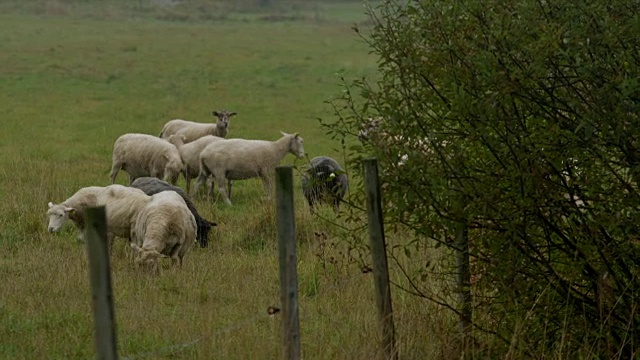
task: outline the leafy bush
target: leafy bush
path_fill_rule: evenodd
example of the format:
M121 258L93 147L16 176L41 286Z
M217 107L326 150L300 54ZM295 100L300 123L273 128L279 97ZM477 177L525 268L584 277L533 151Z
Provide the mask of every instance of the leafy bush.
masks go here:
M455 230L468 230L472 260L475 328L503 342L503 352L536 357L551 353L572 354L579 350L588 356L633 358L639 343L638 291L640 186L640 90L638 72L640 61L640 2L623 0L559 2L514 0L506 1L457 2L433 0L404 2L388 1L369 13L374 27L363 37L379 57L379 78L346 83L342 97L332 102L339 120L324 124L329 133L350 143L371 117L380 117L376 136L352 148L352 167L358 167L360 158L374 154L380 161L386 223L407 226L421 240L456 249Z

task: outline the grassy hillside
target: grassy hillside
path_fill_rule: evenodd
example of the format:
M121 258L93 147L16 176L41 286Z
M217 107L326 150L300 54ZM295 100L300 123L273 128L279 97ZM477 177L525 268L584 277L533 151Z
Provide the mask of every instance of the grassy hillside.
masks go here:
M0 279L0 358L58 359L89 358L94 355L93 330L86 257L71 223L59 234L46 233L46 202L61 202L82 186L107 185L113 141L122 133L139 132L157 135L166 121L175 118L212 122L211 110L224 108L240 113L231 122L229 136L273 140L283 131L302 134L308 156L327 155L342 159L340 146L325 135L316 118L333 116L330 107L322 103L340 92L338 73L353 78L375 72L375 60L349 26L366 19L361 4L331 4L276 12L291 16L280 22L268 12L227 11L222 17L204 16L208 9L146 7L153 2L114 2L107 6L89 2L31 1L3 3L0 7L0 106L3 127L0 133ZM210 235L214 246L188 252L182 270L164 264L161 277L140 273L131 262L127 246L119 241L112 257L113 282L120 354L130 356L201 338L197 344L177 351L165 350L148 358L257 359L279 358L279 319L266 317L268 306L278 306L279 297L274 204L264 198L260 182L250 179L234 184L233 207L201 197L195 199L204 216L220 224ZM298 190L295 195L299 241L300 310L302 349L306 359L373 359L378 353L378 334L371 275L359 272L358 252L341 240L344 231L331 223L340 221L327 207L320 212L327 220L311 216ZM435 349L417 334L445 336L450 320L435 309L401 292L393 292L400 346L404 358L430 358L447 349ZM284 162L303 166L305 162L288 155ZM180 13L187 15L174 18L157 14ZM126 184L126 175L121 173L117 182Z

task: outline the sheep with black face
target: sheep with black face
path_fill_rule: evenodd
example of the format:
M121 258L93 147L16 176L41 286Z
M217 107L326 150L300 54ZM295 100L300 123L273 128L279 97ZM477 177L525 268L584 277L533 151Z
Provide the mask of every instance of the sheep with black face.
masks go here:
M309 166L303 175L302 180L302 190L312 212L314 212L314 205L321 203L328 203L333 204L334 210L338 212L340 203L343 199L348 189L348 177L344 170L337 161L329 157L323 156L319 156L311 159Z

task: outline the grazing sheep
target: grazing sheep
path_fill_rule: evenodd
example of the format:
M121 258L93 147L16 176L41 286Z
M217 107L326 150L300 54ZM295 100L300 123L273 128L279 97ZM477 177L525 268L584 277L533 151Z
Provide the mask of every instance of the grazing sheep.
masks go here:
M132 241L130 245L134 253L134 257L137 264L151 266L153 270L158 271L158 257L170 257L173 264L178 263L182 266L183 257L190 248L196 237L196 219L181 196L173 191L164 191L151 196L150 202L139 212L132 233Z
M217 122L215 124L207 123L201 123L177 119L167 122L164 126L159 136L160 138L167 139L172 135L179 134L185 136L184 144L189 143L204 136L209 135L217 136L223 138L227 136L230 121L231 117L237 115L237 112L228 112L224 109L220 111L213 111L212 114L217 118Z
M200 154L206 146L215 141L223 140L223 138L211 135L204 136L191 142L184 144L184 137L172 135L168 139L178 150L184 165L183 166L183 172L186 182L186 192L190 194L190 188L191 180L199 175L200 161Z
M219 191L226 204L231 205L225 185L226 179L239 180L260 177L268 197L272 193L271 184L274 171L286 154L291 153L300 158L305 156L302 137L297 134L287 134L282 132L282 137L275 141L236 139L230 139L210 143L202 152L200 158L200 172L196 186L196 192L206 180L209 175L213 176L219 187Z
M169 142L150 135L142 134L124 134L115 141L114 146L112 159L111 180L111 184L115 183L118 172L122 169L129 174L129 185L138 177L150 176L160 178L175 185L183 166L178 149Z
M321 156L311 159L309 167L303 175L302 180L302 187L303 193L310 207L312 214L314 211L314 203L332 202L334 206L334 210L337 211L342 200L348 189L348 178L343 168L334 159L324 156Z
M131 186L139 189L143 191L148 195L151 196L163 191L174 191L182 197L195 219L197 226L197 240L201 247L204 248L208 247L208 234L212 227L218 225L214 222L211 222L201 217L198 212L193 203L182 189L157 178L149 177L143 177L135 180Z
M97 194L105 188L103 187L92 186L83 188L61 203L57 204L49 201L47 213L49 218L48 231L51 233L59 231L68 219L72 220L80 232L78 236L78 240L82 240L82 235L85 225L85 210L90 207L94 207L98 206Z
M140 190L116 184L105 187L88 187L80 189L72 196L60 204L49 203L47 213L49 217L49 232L58 232L69 218L73 221L81 232L77 239L83 240L84 216L86 209L90 207L105 206L106 210L108 244L111 245L115 236L129 239L132 225L139 212L152 198Z

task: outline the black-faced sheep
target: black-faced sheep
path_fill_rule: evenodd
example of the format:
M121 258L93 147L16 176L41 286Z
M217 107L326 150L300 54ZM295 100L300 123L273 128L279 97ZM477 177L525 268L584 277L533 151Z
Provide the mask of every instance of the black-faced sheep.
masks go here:
M59 204L49 202L47 214L49 218L48 232L58 232L69 218L73 221L81 232L79 240L83 239L82 232L84 228L84 214L88 207L105 206L106 210L108 239L110 246L114 237L130 238L131 228L140 210L152 199L141 190L116 184L105 187L88 187L80 189L70 198Z
M188 143L207 135L211 135L225 138L227 135L231 117L232 117L238 114L235 112L229 112L225 110L213 111L212 114L217 118L217 122L215 124L207 123L201 123L177 119L171 120L165 124L159 136L160 138L167 139L172 135L184 135L185 137L184 144Z
M174 191L182 197L190 211L194 216L197 226L197 240L201 247L204 248L208 247L208 234L212 227L218 225L215 223L207 220L200 216L195 206L184 191L180 188L172 185L162 180L151 177L143 177L135 180L131 186L139 189L145 192L146 194L151 196L163 191Z
M129 186L136 178L150 176L160 178L175 185L183 166L181 158L177 148L169 142L147 134L124 134L115 141L112 158L112 167L110 175L111 180L111 184L115 183L118 172L122 169L129 174Z
M348 178L344 170L337 161L329 157L322 156L312 158L309 165L302 177L302 191L313 213L315 203L332 203L336 212L339 208L340 202L342 201L348 189Z
M151 266L154 270L158 271L158 257L171 257L173 264L178 263L182 265L183 257L190 248L196 237L196 220L181 196L173 191L164 191L151 196L150 202L139 212L134 226L131 232L132 238L130 245L134 253L135 262L138 264Z
M272 179L276 168L287 153L291 153L300 158L305 157L303 142L303 138L296 134L290 134L282 133L282 137L275 141L236 139L230 139L210 143L202 152L200 158L200 172L196 186L196 192L211 174L219 187L219 191L226 204L231 205L225 186L227 179L238 180L261 177L267 196L271 197L272 187L271 189Z

